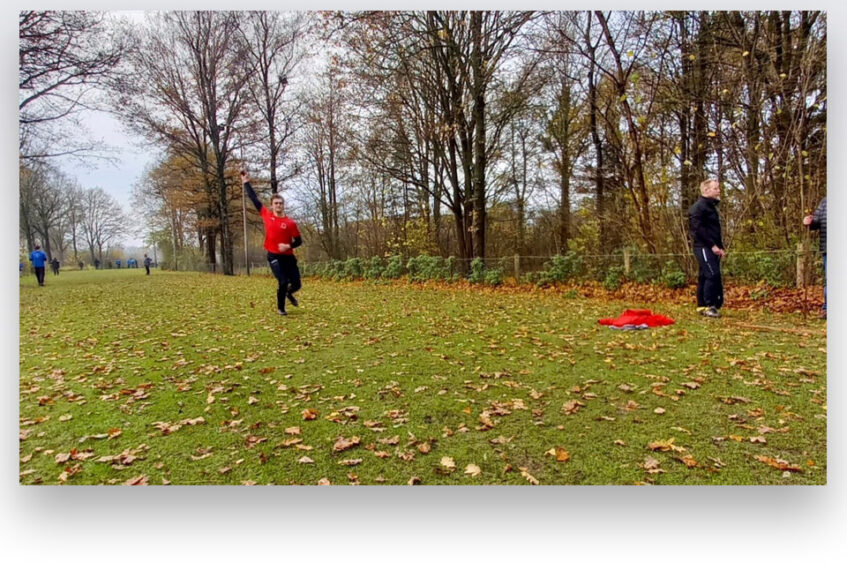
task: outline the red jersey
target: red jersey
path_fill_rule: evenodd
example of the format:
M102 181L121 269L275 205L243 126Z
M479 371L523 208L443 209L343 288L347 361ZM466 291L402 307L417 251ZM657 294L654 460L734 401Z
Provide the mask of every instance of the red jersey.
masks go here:
M271 253L279 254L294 255L293 250L280 251L278 245L282 243L291 245L294 238L300 236L298 228L295 222L287 216L283 217L277 217L266 206L262 206L260 213L264 223L265 233L265 237L264 248Z

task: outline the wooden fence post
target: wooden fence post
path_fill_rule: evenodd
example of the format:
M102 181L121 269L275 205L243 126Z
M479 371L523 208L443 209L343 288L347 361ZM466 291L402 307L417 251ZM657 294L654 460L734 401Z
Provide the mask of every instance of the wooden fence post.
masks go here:
M628 277L630 272L630 268L631 252L629 248L624 248L623 254L624 256L624 274Z
M520 284L520 255L515 253L514 258L514 273L515 281Z

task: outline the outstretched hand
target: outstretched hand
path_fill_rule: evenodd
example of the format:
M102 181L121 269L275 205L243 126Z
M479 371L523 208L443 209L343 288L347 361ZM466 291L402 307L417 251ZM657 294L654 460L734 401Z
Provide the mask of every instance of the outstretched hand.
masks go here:
M247 183L249 180L249 176L248 172L244 169L240 169L240 175L242 183Z

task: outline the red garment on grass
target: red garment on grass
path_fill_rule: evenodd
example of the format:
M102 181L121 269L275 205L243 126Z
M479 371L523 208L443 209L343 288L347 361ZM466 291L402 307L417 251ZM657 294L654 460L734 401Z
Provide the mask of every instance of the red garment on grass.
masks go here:
M645 324L649 327L653 327L674 324L674 320L666 316L653 314L651 310L644 309L638 310L633 310L627 309L618 318L605 318L597 320L599 324L620 327L628 325L641 325Z

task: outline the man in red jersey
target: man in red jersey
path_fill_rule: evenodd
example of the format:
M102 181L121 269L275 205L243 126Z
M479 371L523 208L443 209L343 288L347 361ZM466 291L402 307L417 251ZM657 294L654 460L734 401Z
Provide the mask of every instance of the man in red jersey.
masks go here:
M244 189L263 219L265 231L264 249L268 252L267 257L271 270L278 281L277 298L278 313L286 316L285 305L286 298L296 307L299 303L293 294L301 288L300 273L293 250L303 243L296 223L285 215L284 199L278 192L271 197L271 211L261 204L249 182L249 176L246 170L241 170L240 175Z

